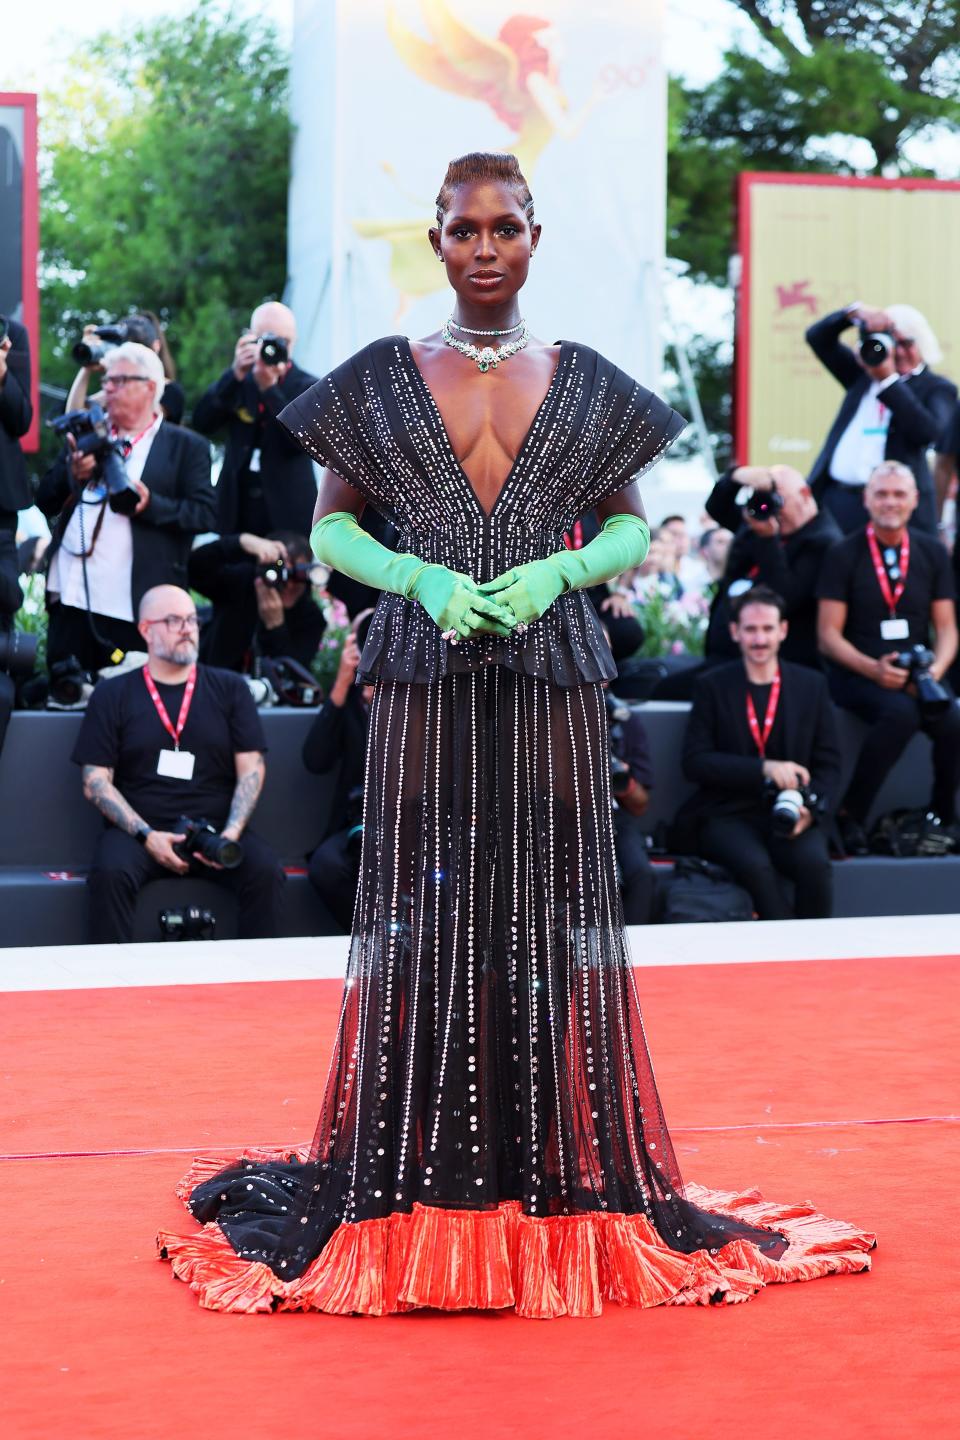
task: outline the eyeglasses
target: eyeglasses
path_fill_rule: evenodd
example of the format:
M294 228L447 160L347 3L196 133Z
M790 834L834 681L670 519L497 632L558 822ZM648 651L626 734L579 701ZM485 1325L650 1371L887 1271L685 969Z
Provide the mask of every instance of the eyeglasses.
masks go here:
M911 348L916 344L916 340L901 337L895 340L895 347L898 349L907 349Z
M147 625L163 625L170 630L177 629L184 631L198 629L198 618L195 614L188 616L167 615L169 616L142 622Z
M129 374L120 374L116 375L107 375L103 382L104 388L110 387L121 388L132 382L143 382L150 383L151 377L143 375Z

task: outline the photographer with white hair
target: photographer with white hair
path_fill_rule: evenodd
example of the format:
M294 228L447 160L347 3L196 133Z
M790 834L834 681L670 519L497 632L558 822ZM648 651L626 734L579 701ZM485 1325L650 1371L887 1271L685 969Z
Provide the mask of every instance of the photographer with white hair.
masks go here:
M208 444L199 436L165 421L159 402L166 384L163 364L153 349L128 341L111 350L105 361L105 414L96 408L62 416L54 425L66 435L66 448L41 481L36 502L46 516L57 521L48 553L47 601L49 612L47 667L75 658L83 670L95 671L129 650L143 647L134 618L144 592L163 583L186 586L188 556L194 535L214 529L215 509Z
M820 507L831 512L846 534L864 527L863 492L870 473L885 459L907 464L915 479L920 499L912 525L934 533L937 528L937 510L927 453L947 431L957 398L957 387L928 367L941 361L942 353L932 328L920 311L906 304L894 304L882 309L858 301L815 322L806 332L806 341L821 362L847 392L808 479ZM859 343L854 350L839 337L853 326L859 331Z

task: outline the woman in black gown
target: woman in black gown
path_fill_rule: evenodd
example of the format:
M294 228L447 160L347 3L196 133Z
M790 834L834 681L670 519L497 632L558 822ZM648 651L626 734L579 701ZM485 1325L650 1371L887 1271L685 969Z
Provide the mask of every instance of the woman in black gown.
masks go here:
M873 1237L802 1206L769 1204L756 1194L716 1193L682 1182L651 1069L622 922L615 869L603 683L616 673L594 610L579 588L527 607L518 577L564 551L563 536L580 514L643 517L636 477L660 456L685 423L671 408L584 344L536 342L521 322L517 297L540 237L529 192L513 156L472 155L450 165L429 239L456 294L445 331L415 344L398 335L370 344L288 407L280 419L323 467L314 543L343 570L384 587L365 645L358 678L376 685L370 718L361 873L338 1033L316 1135L309 1149L197 1160L179 1192L204 1229L189 1236L160 1235L161 1251L210 1308L251 1311L290 1307L375 1315L414 1308L514 1308L523 1316L597 1315L605 1298L631 1305L744 1300L768 1283L868 1268ZM329 526L347 530L368 502L399 530L404 557L378 556L374 540L324 551ZM409 598L417 585L390 579L406 563L450 580L469 614Z

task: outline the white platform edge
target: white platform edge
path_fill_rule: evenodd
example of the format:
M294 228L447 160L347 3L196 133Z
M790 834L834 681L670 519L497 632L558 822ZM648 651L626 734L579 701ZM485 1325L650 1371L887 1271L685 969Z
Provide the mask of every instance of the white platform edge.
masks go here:
M16 947L0 950L0 992L337 979L344 975L348 943L345 936L248 941L137 944L125 946ZM832 920L633 927L628 931L633 961L638 966L751 963L859 958L910 958L920 955L960 956L960 914L919 916L850 918Z

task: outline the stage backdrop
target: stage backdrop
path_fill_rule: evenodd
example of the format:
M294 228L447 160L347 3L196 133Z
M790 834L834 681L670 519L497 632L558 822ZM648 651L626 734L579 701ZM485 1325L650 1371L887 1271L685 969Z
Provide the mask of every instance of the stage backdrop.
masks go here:
M493 0L479 12L462 0L296 0L291 101L296 131L290 204L290 287L288 295L301 327L300 363L320 374L378 335L400 332L416 336L436 330L450 310L450 291L425 236L448 159L474 149L515 151L529 181L544 232L522 304L535 332L547 341L573 337L599 349L651 386L660 381L659 282L664 240L665 152L665 81L661 58L662 0L629 5L620 0L523 0Z
M956 258L960 250L960 183L905 179L893 180L747 172L740 177L738 205L741 272L737 298L735 446L740 463L790 463L806 473L816 458L843 393L805 344L804 331L813 320L857 300L880 306L897 302L913 304L928 317L946 357L936 368L956 380L960 374L960 287L956 283ZM855 330L846 339L856 344Z
M0 92L0 314L19 320L28 329L31 351L32 373L33 424L21 443L25 451L37 450L39 431L38 375L39 361L39 329L37 272L38 216L36 117L36 95Z

